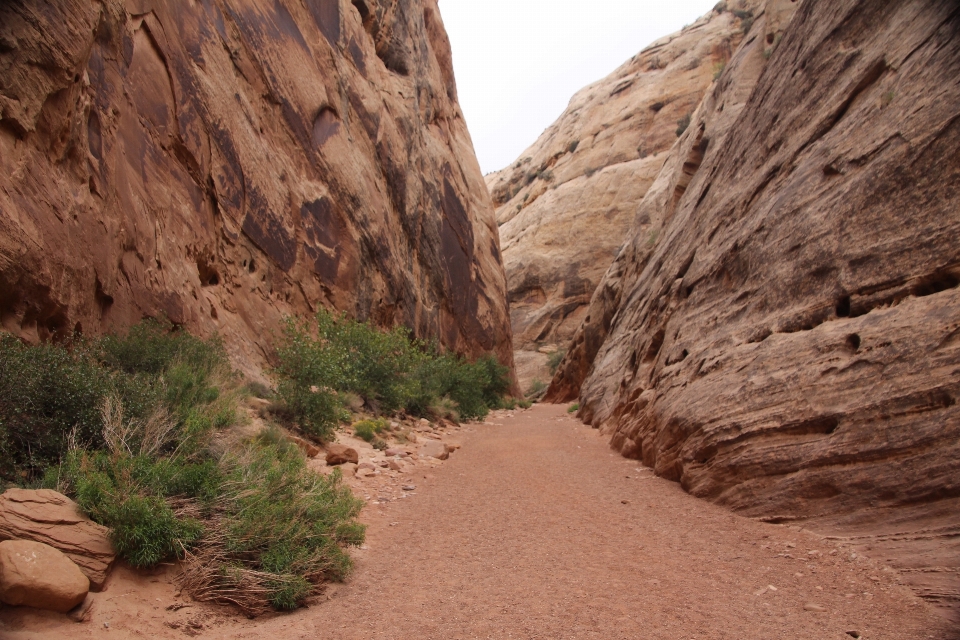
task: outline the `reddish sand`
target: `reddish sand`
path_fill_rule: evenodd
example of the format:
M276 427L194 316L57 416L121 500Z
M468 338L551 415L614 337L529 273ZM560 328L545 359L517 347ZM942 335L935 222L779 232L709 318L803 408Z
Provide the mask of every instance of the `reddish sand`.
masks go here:
M0 638L7 640L114 638L237 638L424 639L511 638L849 640L855 631L865 639L945 639L955 637L948 621L898 583L897 573L799 528L758 523L684 494L677 484L654 477L650 471L611 452L603 438L567 415L563 406L539 405L525 412L493 414L484 425L469 425L459 436L464 446L444 466L409 477L418 490L409 498L367 508L363 517L370 525L367 548L355 552L356 571L349 583L333 586L306 610L249 621L227 609L197 604L175 596L173 568L144 577L121 568L114 572L89 621L78 626L55 614L6 608L0 612Z

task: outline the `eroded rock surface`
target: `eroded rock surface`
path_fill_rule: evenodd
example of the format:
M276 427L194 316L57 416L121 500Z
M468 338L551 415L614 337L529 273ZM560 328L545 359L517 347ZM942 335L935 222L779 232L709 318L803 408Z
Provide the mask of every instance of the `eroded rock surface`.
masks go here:
M88 594L90 585L88 579L68 557L53 547L37 542L22 540L0 542L0 602L15 606L25 606L65 613L82 603Z
M516 356L527 364L538 359L532 354L545 343L565 349L585 315L594 290L622 244L637 215L637 205L662 168L666 153L677 140L678 121L690 116L743 38L744 22L730 11L712 11L694 24L647 47L607 77L575 94L563 115L512 165L486 178L496 203L508 284L515 349L526 353ZM517 370L524 387L535 377L546 381L542 371L529 371L526 366ZM739 3L740 11L753 11L760 3L755 0Z
M774 522L793 522L859 542L905 571L905 579L932 602L960 605L960 509L960 411L956 402L960 392L960 121L960 12L955 4L930 1L902 3L811 0L796 4L772 1L701 106L640 205L638 223L594 295L588 315L549 391L555 401L580 396L582 417L611 434L615 448L679 482L691 493ZM776 35L775 19L786 25L781 39Z
M324 305L385 326L400 324L469 356L495 349L504 363L512 363L503 273L494 213L457 100L450 49L435 0L180 1L170 0L28 0L0 5L0 320L5 330L31 341L119 330L147 315L163 315L203 336L219 331L240 366L254 370L270 354L270 340L284 314L307 314Z
M89 580L91 588L96 591L102 588L116 555L111 543L109 529L95 523L83 514L76 503L60 493L50 490L33 490L11 489L0 495L0 540L27 540L51 546L64 554L75 563Z

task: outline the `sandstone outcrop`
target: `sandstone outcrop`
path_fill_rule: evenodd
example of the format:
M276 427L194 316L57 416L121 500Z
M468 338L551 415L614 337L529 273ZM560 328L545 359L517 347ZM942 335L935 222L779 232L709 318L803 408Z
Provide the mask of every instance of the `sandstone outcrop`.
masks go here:
M322 0L259 2L252 0L30 0L0 4L0 325L29 342L122 329L146 316L162 315L200 335L221 334L239 365L254 372L271 353L270 341L285 314L308 314L324 305L385 326L402 324L469 357L495 350L504 364L512 364L504 278L493 210L458 103L449 47L436 0Z
M694 494L773 522L794 522L867 545L902 569L919 593L942 605L959 604L960 534L960 288L960 84L960 15L955 4L926 0L904 3L852 0L771 1L670 154L640 206L637 225L595 293L585 321L549 392L554 401L580 397L582 417L611 434L614 448L645 463Z
M15 606L25 606L65 613L83 602L89 591L89 581L76 565L65 555L53 547L37 542L23 540L9 541L0 542L0 602Z
M757 0L742 3L737 15L729 11L713 11L682 31L654 42L607 77L575 94L563 115L512 165L486 177L496 205L506 271L519 378L524 387L535 378L547 382L552 374L546 368L547 356L537 352L544 343L564 350L583 319L594 290L625 239L637 213L637 205L659 173L667 152L677 139L678 121L690 116L743 38L743 18L760 4Z
M109 529L95 523L83 514L76 503L59 493L51 490L33 490L11 489L0 495L0 540L24 540L42 543L51 546L64 554L77 565L90 582L91 589L97 591L102 588L116 555L111 543Z

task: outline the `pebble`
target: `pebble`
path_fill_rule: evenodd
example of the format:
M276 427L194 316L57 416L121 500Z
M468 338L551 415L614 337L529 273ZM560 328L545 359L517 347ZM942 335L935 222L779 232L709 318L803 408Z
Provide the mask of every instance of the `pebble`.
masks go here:
M414 491L416 490L416 486L414 485L404 485L402 488L403 491Z
M812 603L808 603L804 605L804 610L811 612L826 612L826 609L822 606L818 604Z

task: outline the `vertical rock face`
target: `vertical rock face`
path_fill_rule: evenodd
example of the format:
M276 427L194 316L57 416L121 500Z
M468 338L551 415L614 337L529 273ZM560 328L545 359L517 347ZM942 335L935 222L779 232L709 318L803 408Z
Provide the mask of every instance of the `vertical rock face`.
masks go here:
M581 398L581 416L610 433L616 450L641 460L694 494L771 521L800 523L872 546L874 554L891 559L921 594L940 604L960 604L960 408L960 208L960 10L955 3L933 1L893 2L808 0L799 4L781 39L770 25L787 3L770 2L713 90L709 93L640 206L640 219L649 214L654 232L639 223L599 286L571 351L551 385L552 399Z
M270 340L284 314L305 314L325 305L383 325L403 324L468 356L495 350L505 364L512 364L503 272L493 211L457 100L450 49L435 0L199 0L193 3L170 0L28 0L0 5L0 318L3 328L28 340L58 339L77 330L92 334L123 328L145 316L162 314L200 334L221 333L240 364L253 369L270 352Z
M758 0L738 3L740 13L713 11L682 31L655 42L604 79L576 93L564 114L510 167L486 177L496 205L507 277L519 377L523 383L535 376L547 381L550 372L535 371L536 365L546 363L547 356L536 352L543 343L565 349L586 314L590 298L637 216L637 205L661 170L667 152L677 139L678 122L691 115L716 75L722 70L743 38L743 19L759 6Z

